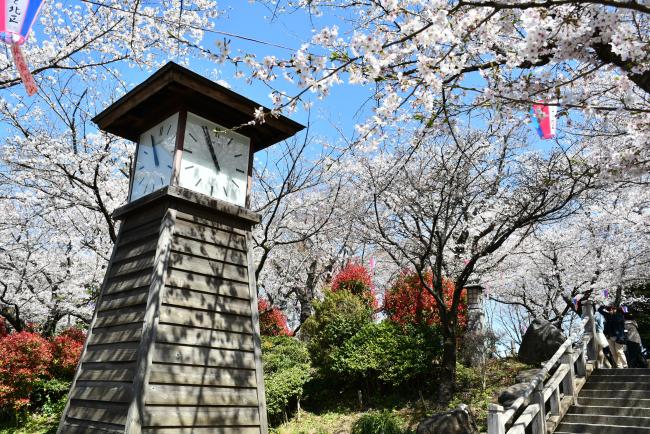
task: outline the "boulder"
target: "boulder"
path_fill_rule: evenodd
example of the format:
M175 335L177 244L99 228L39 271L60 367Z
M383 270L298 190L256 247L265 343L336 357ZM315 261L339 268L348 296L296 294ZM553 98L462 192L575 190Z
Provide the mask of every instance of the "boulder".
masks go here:
M498 399L499 404L506 408L510 407L516 399L523 395L525 391L529 384L528 382L524 383L519 383L501 390L499 394ZM529 399L524 400L524 405L527 405L529 403Z
M516 383L530 383L533 379L541 370L542 369L538 369L534 368L535 369L530 369L521 371L516 375L515 380ZM545 376L548 377L548 375Z
M521 362L531 365L538 365L550 359L561 345L565 342L566 339L560 330L547 321L542 319L535 319L530 325L523 337L518 353L518 357Z
M416 432L418 434L479 434L477 426L469 412L466 405L460 405L458 408L448 412L436 414L421 421L418 425Z

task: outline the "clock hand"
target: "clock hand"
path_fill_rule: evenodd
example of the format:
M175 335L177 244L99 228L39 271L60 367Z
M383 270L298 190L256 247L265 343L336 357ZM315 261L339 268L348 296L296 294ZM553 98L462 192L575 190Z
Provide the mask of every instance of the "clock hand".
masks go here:
M152 148L154 157L154 161L157 168L159 166L159 162L157 154L156 146L155 142L154 135L151 135Z
M202 127L204 134L205 138L208 145L213 162L216 168L219 173L221 171L216 155L211 139L208 128L205 126Z

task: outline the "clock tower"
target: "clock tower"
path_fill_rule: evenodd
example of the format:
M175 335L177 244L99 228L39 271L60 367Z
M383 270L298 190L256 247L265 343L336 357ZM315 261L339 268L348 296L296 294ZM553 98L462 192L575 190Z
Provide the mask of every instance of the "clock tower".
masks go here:
M249 210L253 154L296 133L304 127L283 116L270 117L262 123L252 123L258 104L176 64L170 62L92 120L103 130L137 143L127 202L112 215L121 223L82 354L59 427L58 433L267 433L267 427L255 281L252 258L251 228L261 220L259 215Z

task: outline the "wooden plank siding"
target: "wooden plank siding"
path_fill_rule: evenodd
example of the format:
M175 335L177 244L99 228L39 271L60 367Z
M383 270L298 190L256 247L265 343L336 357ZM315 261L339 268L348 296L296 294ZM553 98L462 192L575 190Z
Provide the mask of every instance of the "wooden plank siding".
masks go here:
M60 433L192 433L255 434L266 433L266 414L260 414L260 408L265 409L259 382L259 331L254 324L256 309L255 289L251 287L249 226L231 218L195 210L186 202L178 212L168 203L140 213L126 215L105 278L82 356L59 430Z
M124 433L129 404L133 397L133 380L142 330L148 285L151 280L151 268L156 251L152 244L157 239L163 210L158 209L153 212L145 212L136 218L123 223L107 271L89 333L59 429L60 433L91 432L117 432Z
M167 286L172 287L189 289L200 292L204 292L210 294L223 295L240 298L248 299L249 295L248 284L234 281L230 281L217 277L201 275L195 273L178 270L170 267L167 278Z
M162 297L154 351L146 397L146 408L142 432L157 433L197 432L195 427L203 427L205 432L242 433L261 433L256 371L254 330L251 312L246 231L201 217L194 217L187 213L177 212L166 284Z
M153 363L151 371L150 384L167 384L190 385L218 386L231 387L255 387L255 372L249 369L227 368L211 368L203 366L196 366Z
M228 313L250 316L251 310L249 301L245 298L238 298L223 294L208 293L182 288L167 287L163 299L164 304L178 307L199 309L217 312Z
M60 425L58 432L68 434L87 434L91 433L110 434L120 434L124 433L124 428L122 425L114 424L109 424L98 422L74 419L70 417L67 417L64 423Z
M114 294L106 294L98 305L98 311L114 310L137 305L142 305L146 304L148 293L148 288L136 288L128 291L124 291Z
M189 346L194 346L207 347L217 349L239 349L247 351L253 351L254 347L252 334L230 332L213 329L209 330L161 323L158 328L157 341L161 343L172 343Z
M235 427L214 426L208 427L183 427L179 426L171 428L143 428L141 432L144 434L259 434L260 430L259 426L253 426L247 427L239 425Z
M127 413L127 404L120 404L103 402L85 401L72 400L67 416L73 419L94 422L100 422L117 425L124 425Z
M148 408L144 421L143 428L162 428L167 427L171 428L192 427L196 426L201 427L230 427L235 433L237 426L243 426L247 428L259 424L259 414L257 408L214 408L196 409L181 407L174 408L166 407L160 407L158 408ZM257 430L252 432L259 433L259 426Z

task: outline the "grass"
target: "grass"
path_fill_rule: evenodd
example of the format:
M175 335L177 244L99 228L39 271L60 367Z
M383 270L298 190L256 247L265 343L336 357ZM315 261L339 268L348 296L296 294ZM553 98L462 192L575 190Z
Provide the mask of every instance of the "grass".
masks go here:
M66 402L66 394L55 400L47 399L40 412L27 413L16 420L0 420L0 434L55 434Z
M27 415L25 419L19 422L5 422L0 425L0 434L52 434L56 433L60 417L60 414L48 414L36 413Z

